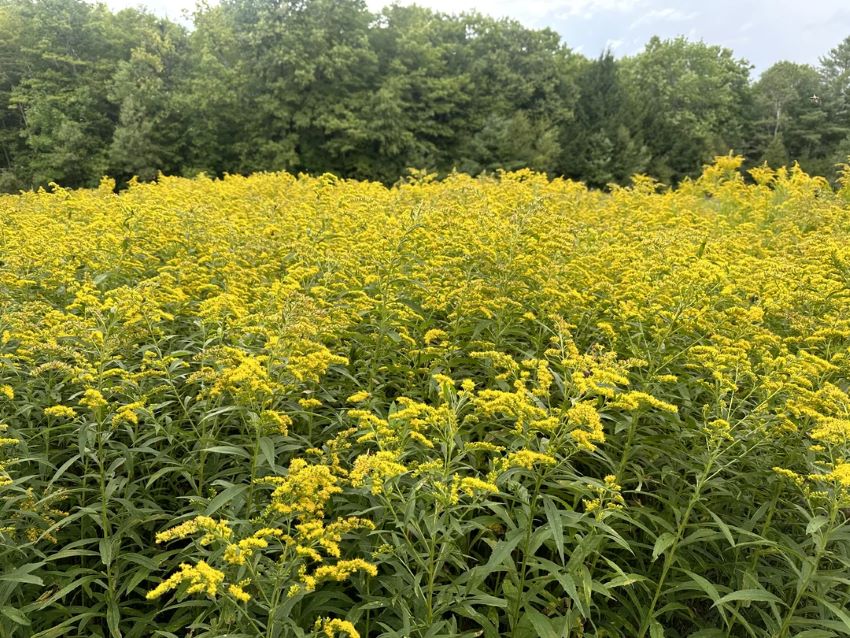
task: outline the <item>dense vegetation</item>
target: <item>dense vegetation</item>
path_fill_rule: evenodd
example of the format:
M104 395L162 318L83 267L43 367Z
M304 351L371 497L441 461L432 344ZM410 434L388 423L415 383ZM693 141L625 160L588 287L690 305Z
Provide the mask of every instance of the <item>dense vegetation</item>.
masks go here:
M751 83L749 64L724 48L684 40L650 41L642 53L616 61L608 54L589 60L571 51L552 30L530 30L515 22L473 14L452 17L415 7L391 7L373 15L361 0L230 0L197 9L192 29L131 9L112 14L106 7L77 0L0 0L0 192L35 187L54 181L66 187L96 186L102 175L149 180L157 175L244 174L260 170L321 173L393 183L412 167L445 174L454 169L471 173L524 167L581 180L595 186L626 182L633 173L647 173L669 184L699 174L702 164L733 149L747 157L749 165L788 165L797 159L808 173L836 178L836 165L850 154L850 38L825 55L818 68L781 61Z
M0 196L0 410L3 424L0 519L0 637L219 637L362 636L366 637L821 638L850 635L850 174L838 191L799 171L756 169L745 183L738 159L726 156L672 192L645 178L606 194L528 171L479 178L422 176L395 186L280 173L135 183L118 196L108 180L99 189Z

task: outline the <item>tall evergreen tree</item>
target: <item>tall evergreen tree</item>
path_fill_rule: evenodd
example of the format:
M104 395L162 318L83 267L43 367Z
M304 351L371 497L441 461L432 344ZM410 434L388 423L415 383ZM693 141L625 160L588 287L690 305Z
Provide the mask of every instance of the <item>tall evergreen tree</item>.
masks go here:
M109 150L109 165L111 173L123 179L136 176L144 180L154 179L158 172L177 173L181 170L185 142L183 134L186 123L185 115L175 97L186 68L186 35L183 29L171 23L159 21L141 34L142 41L132 50L129 60L119 62L108 96L119 108L119 114Z
M632 175L644 170L649 160L648 150L634 129L635 124L634 117L636 110L622 84L618 64L610 51L606 51L597 59L586 63L577 77L579 96L575 109L575 119L564 131L564 151L561 163L561 171L569 177L587 182L591 186L601 187L611 182L623 182Z

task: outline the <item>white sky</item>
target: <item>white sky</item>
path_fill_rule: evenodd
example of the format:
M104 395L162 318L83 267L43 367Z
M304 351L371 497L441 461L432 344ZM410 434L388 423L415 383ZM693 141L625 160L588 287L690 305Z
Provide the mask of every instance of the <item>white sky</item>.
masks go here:
M627 55L640 51L650 36L673 37L679 35L728 47L755 65L757 73L779 60L816 64L819 57L850 35L850 0L714 0L710 2L686 0L416 0L416 4L449 13L476 10L495 17L512 17L530 27L550 27L558 32L569 47L591 57L598 55L607 45L618 55ZM143 5L159 14L178 20L184 10L191 10L196 0L106 0L112 8ZM377 11L388 2L382 0L367 0L370 10ZM406 0L401 0L400 4L414 4Z

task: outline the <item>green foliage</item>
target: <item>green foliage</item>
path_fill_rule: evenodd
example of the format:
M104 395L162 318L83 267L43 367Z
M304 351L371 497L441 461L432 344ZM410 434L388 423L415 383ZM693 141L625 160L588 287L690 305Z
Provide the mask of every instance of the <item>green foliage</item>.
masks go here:
M584 181L593 187L603 187L610 183L623 183L633 174L645 172L650 158L649 151L640 138L637 129L637 115L639 111L626 92L618 64L609 50L599 58L586 64L578 76L578 90L580 96L575 108L575 120L567 130L568 137L564 140L565 150L560 168L565 176Z
M160 174L215 174L286 170L395 182L412 168L445 175L456 169L474 174L527 167L573 178L596 187L627 183L632 173L647 173L668 184L696 176L712 156L734 149L746 155L751 165L798 161L807 171L833 178L850 145L850 99L847 40L828 52L817 68L780 61L750 85L749 65L724 48L701 43L653 38L639 55L616 60L609 51L591 61L571 51L552 29L529 29L514 21L474 13L451 16L420 7L394 5L372 14L363 0L230 0L197 6L191 30L136 9L111 13L104 5L77 0L0 0L0 192L57 184L92 187L107 173L123 185L134 176L146 182Z
M788 165L791 158L798 161L805 167L823 155L828 148L825 142L826 116L819 94L821 85L818 73L813 67L786 62L779 62L764 72L753 89L757 117L755 122L757 146L764 149L764 155L760 159L775 167Z
M120 63L113 80L109 96L110 100L119 106L118 122L114 130L109 152L109 165L113 174L125 180L135 176L143 180L153 180L158 172L177 173L181 169L180 161L186 142L182 139L185 122L176 98L186 69L186 37L182 29L163 21L159 27L142 33L142 42L132 50L129 60Z
M722 47L690 42L683 38L665 41L653 37L643 52L625 61L624 68L633 102L639 105L638 117L651 157L647 172L668 182L698 175L702 167L713 157L743 145L746 109L749 98L749 63L735 59L731 51Z

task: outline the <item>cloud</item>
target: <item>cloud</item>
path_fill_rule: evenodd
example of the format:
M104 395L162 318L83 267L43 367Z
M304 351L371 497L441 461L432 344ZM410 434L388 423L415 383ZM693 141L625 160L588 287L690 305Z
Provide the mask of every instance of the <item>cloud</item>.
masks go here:
M699 12L687 12L671 7L654 9L647 12L630 24L629 29L633 30L643 25L653 24L660 21L669 22L686 22L694 19L699 16Z
M562 0L550 3L553 7L553 11L559 18L580 17L587 19L591 18L598 13L626 13L631 12L638 8L644 3L643 0Z
M416 4L430 8L443 13L454 14L472 11L477 11L497 17L510 16L529 23L538 24L545 20L551 21L578 18L589 19L600 13L625 13L633 11L643 5L648 0L528 0L518 3L514 0L491 0L487 3L480 0L400 0L399 4ZM378 11L389 2L385 0L366 0L370 10Z

